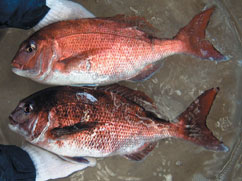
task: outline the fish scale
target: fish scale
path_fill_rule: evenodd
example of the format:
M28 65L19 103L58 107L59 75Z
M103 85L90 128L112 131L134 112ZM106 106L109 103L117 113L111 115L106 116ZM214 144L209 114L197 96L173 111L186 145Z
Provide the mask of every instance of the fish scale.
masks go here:
M51 87L36 93L22 100L15 110L10 114L10 128L23 135L29 142L62 156L73 157L89 156L92 157L105 157L115 155L121 155L127 158L135 160L141 160L154 148L158 140L171 137L184 139L205 147L211 150L224 151L228 150L212 133L207 127L205 121L219 88L214 88L206 91L195 100L182 114L177 117L176 121L170 122L159 118L155 113L155 106L150 98L143 93L139 91L132 90L126 87L116 84L108 86L92 88L88 87ZM31 106L30 112L26 114L26 107ZM27 125L36 125L35 127Z
M87 53L86 57L91 57L91 67L89 71L97 72L102 75L114 75L122 73L125 69L127 72L131 72L137 69L140 69L140 64L137 62L143 61L143 59L148 60L156 59L155 55L158 54L154 51L149 50L152 48L145 42L142 44L139 40L130 42L126 38L120 37L117 39L113 40L114 35L105 35L105 40L102 40L102 36L98 35L92 38L97 41L91 41L93 43L86 43L91 40L84 35L80 38L73 37L73 38L68 38L68 45L66 39L58 40L58 49L66 50L64 47L70 47L70 50L63 51L59 56L64 59L70 56L74 56L76 51L80 53L85 61L85 53ZM99 53L95 55L92 55L92 49ZM79 67L70 66L71 69L78 70ZM113 51L112 47L123 47L119 48L114 52ZM128 56L135 51L135 53L132 57ZM81 71L87 71L86 67ZM88 49L91 55L88 56ZM86 44L90 45L87 48ZM152 52L151 55L147 52ZM89 47L92 47L91 51Z
M144 18L118 15L113 17L103 18L95 18L71 20L54 23L42 29L35 33L22 43L12 62L13 72L17 74L45 84L66 85L106 85L124 80L135 81L141 81L150 78L160 67L160 61L169 56L182 53L192 55L204 59L220 61L226 59L209 41L205 39L205 30L209 20L215 8L212 7L195 16L188 25L181 29L174 38L168 39L163 39L153 36L156 31Z

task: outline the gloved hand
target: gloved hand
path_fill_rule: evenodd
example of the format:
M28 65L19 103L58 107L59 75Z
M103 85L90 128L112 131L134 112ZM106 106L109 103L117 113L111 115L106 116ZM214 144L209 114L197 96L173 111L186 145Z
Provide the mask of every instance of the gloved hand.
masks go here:
M34 26L46 15L50 8L45 5L46 1L44 0L30 0L32 1L26 0L1 0L0 3L0 27L12 27L24 29L28 29L33 27Z
M23 180L30 181L35 180L36 176L36 170L30 157L25 151L20 148L16 146L10 145L0 145L0 180L6 181L10 181Z
M60 21L67 20L85 18L91 18L95 17L95 16L81 5L77 3L67 0L46 0L46 4L50 9L46 16L35 26L34 25L34 30L36 31L41 28L49 24Z
M44 26L48 25L48 24L63 20L82 18L94 17L95 16L79 4L68 0L10 0L0 0L0 28L7 27L11 27L25 29L34 28L34 30L37 30Z
M11 181L20 180L31 181L36 179L38 181L60 178L65 177L77 171L82 170L89 166L95 166L97 160L90 158L84 158L90 162L88 163L77 163L69 162L47 151L32 145L27 142L22 148L22 149L16 146L10 145L0 145L0 180L4 180Z
M40 148L35 146L28 143L26 145L21 148L26 151L30 156L35 166L36 170L36 181L40 181L65 177L77 171L82 170L89 166L95 166L97 161L93 158L84 158L90 162L88 163L77 163L71 162L64 160L58 156Z

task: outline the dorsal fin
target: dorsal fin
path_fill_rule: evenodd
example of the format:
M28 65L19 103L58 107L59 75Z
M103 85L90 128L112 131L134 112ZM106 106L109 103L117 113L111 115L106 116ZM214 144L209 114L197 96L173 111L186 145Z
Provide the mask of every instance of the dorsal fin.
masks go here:
M133 90L129 88L122 86L118 84L112 84L107 86L97 87L98 90L102 90L111 92L119 95L126 98L127 99L143 107L144 109L149 110L156 109L156 107L152 99L142 92L137 90Z
M151 24L143 17L135 16L131 16L119 14L118 15L111 17L104 18L106 19L114 21L120 23L126 27L137 27L137 29L142 31L152 36L156 33L160 31Z

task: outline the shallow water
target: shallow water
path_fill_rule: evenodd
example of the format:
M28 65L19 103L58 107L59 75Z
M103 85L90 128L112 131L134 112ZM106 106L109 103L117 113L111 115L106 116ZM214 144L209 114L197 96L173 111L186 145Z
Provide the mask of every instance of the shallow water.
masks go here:
M81 3L97 16L111 16L117 14L137 15L146 17L148 21L161 31L156 36L170 38L174 36L180 28L187 24L191 18L205 8L215 4L217 9L212 16L207 31L207 37L220 52L230 57L229 61L216 64L215 62L209 61L204 61L197 58L185 55L175 55L165 59L163 67L152 78L145 82L136 84L125 82L121 83L132 88L141 90L153 98L163 116L167 118L172 119L179 115L201 92L212 87L219 86L221 90L217 96L207 120L207 124L214 134L227 145L231 150L227 153L215 152L206 150L200 146L181 140L173 139L159 140L159 144L144 161L138 162L134 162L118 156L103 159L99 159L97 166L93 168L89 168L74 174L68 178L58 180L65 180L80 181L84 180L93 181L100 180L109 181L119 181L123 180L128 181L163 180L167 181L174 180L190 180L194 181L207 180L233 180L237 181L242 180L242 170L241 166L242 160L241 126L242 90L241 82L242 72L242 43L241 39L242 35L242 5L241 0L224 0L220 1L198 0L121 0L80 0ZM15 107L19 100L38 90L48 87L18 76L11 72L10 63L17 50L20 43L33 32L13 29L0 30L0 60L0 98L1 102L0 111L0 122L1 126L0 139L0 143L21 145L23 140L19 136L8 129L8 115Z

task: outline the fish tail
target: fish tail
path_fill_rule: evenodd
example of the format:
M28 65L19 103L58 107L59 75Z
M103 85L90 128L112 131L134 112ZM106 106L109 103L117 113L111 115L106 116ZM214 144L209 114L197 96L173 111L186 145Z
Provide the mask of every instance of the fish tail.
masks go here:
M184 139L192 142L196 144L201 145L208 149L218 151L223 151L227 153L228 149L222 142L217 139L209 129L206 124L206 120L207 116L208 115L219 88L213 88L211 89L206 91L195 100L190 105L177 119L178 122L174 124L173 125L174 132L173 133L176 137Z
M192 19L188 25L181 29L178 33L173 39L180 40L184 43L184 53L192 54L193 55L198 57L202 59L207 59L219 61L224 60L228 60L228 57L227 57L223 55L217 50L213 47L213 46L209 41L205 39L205 31L210 18L215 8L215 6L204 11L197 15Z

